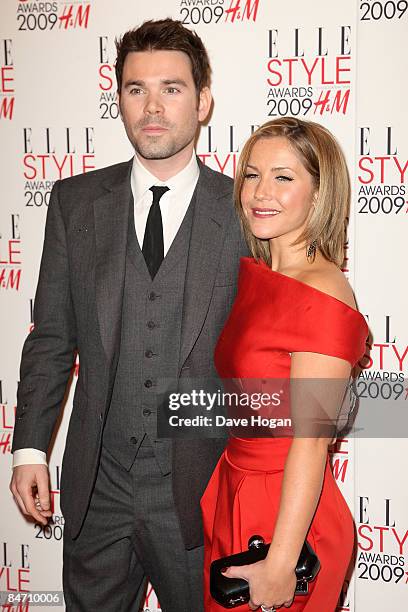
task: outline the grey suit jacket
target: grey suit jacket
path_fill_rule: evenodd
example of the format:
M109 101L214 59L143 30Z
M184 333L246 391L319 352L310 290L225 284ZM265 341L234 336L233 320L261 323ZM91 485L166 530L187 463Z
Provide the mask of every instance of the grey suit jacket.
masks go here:
M121 315L130 195L131 161L56 182L51 195L46 225L44 245L34 311L34 328L24 344L21 366L13 450L29 447L47 451L60 411L76 352L80 354L80 371L75 393L63 461L61 492L61 506L71 538L77 537L85 517L96 476L100 453L103 427L110 402L120 347ZM179 376L204 377L214 375L213 354L215 342L229 311L236 291L239 257L247 253L232 204L232 180L200 164L200 170L185 284ZM192 548L202 543L199 501L224 445L224 440L173 440L173 490L186 547Z

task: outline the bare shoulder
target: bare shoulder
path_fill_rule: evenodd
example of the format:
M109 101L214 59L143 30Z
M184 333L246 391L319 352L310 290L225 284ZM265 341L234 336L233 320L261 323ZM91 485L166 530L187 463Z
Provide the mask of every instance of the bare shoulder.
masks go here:
M298 276L298 280L315 288L343 302L353 308L356 308L356 305L352 289L343 272L334 264L325 261L325 263L309 269L305 270Z

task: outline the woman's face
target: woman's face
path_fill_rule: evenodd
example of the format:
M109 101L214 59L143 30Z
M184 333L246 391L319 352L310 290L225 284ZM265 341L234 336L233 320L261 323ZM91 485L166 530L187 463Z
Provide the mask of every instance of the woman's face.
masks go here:
M285 137L273 137L258 140L253 146L248 163L241 193L242 206L251 230L255 237L262 239L271 239L287 235L291 240L297 238L303 230L312 211L315 190L312 177L305 168Z

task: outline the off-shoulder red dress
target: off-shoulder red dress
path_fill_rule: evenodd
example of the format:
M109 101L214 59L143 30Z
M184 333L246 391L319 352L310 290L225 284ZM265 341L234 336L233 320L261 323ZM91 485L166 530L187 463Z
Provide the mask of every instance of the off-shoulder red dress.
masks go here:
M238 293L229 317L218 341L215 353L215 362L220 378L290 378L291 353L303 351L329 355L345 359L353 366L364 353L368 329L362 315L341 301L300 281L273 271L263 262L257 263L253 258L242 258L239 275ZM209 590L209 570L212 560L246 550L250 536L257 534L270 542L278 512L285 460L291 445L291 438L242 438L230 437L227 446L216 467L201 501L205 539L204 583L206 612L220 612L224 609L212 599ZM307 596L296 596L290 610L312 612L331 612L335 610L354 545L354 529L352 515L335 481L327 459L321 496L307 538L319 557L321 569ZM239 612L249 609L246 604L235 608Z

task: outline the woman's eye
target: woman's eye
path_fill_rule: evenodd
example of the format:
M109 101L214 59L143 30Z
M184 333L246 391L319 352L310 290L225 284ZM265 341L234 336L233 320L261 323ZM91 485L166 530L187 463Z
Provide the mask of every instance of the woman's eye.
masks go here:
M258 175L254 173L246 173L244 176L245 179L253 179L258 177Z
M288 176L282 175L280 175L276 177L277 179L278 180L283 182L286 181L291 181L294 179Z

